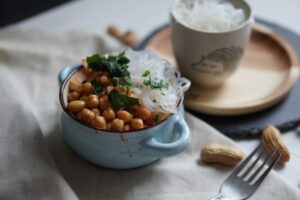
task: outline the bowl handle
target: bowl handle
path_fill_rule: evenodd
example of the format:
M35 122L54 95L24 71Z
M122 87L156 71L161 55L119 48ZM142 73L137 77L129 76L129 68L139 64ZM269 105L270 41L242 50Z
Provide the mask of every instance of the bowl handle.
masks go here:
M79 63L74 63L76 64L72 64L65 67L59 72L58 81L60 86L62 85L65 80L69 75L70 73L81 66L81 64Z
M190 139L190 132L188 127L183 117L179 117L179 118L174 125L173 132L178 134L179 135L177 139L173 142L169 143L164 143L157 141L154 137L148 138L142 141L141 144L143 150L145 155L149 155L155 157L168 157L173 156L180 153L188 146Z

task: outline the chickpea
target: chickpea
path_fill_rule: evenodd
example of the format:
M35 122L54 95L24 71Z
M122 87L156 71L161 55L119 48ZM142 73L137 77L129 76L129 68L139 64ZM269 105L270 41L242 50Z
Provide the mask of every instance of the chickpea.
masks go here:
M111 121L116 118L116 115L114 110L110 108L107 108L107 109L103 111L103 116L107 121Z
M72 91L74 92L70 92L68 95L68 100L71 101L78 100L80 96L80 94L76 91Z
M151 116L149 119L145 120L145 124L149 126L154 126L155 124L155 122Z
M128 90L127 95L131 97L138 98L138 95L135 93L131 91L129 91Z
M107 78L109 77L105 75L101 75L98 79L99 82L103 85L109 85L111 82L110 78Z
M69 111L74 112L78 112L85 108L86 106L86 102L82 100L74 100L76 101L72 101L68 103L67 108Z
M122 120L126 123L130 121L133 117L133 115L127 111L123 110L119 110L117 113L118 118Z
M97 72L92 71L87 77L86 80L87 82L91 82L96 79L97 75L98 75Z
M88 107L93 108L97 107L99 104L99 100L97 95L93 94L91 94L90 96L89 94L87 101Z
M110 121L107 125L107 130L111 130L111 127L112 123Z
M86 94L90 94L92 91L92 86L91 82L85 82L84 84L83 82L82 88L82 92Z
M108 100L108 96L106 95L104 96L103 97L99 99L99 106L101 110L104 110L108 108L110 104L109 104Z
M86 59L84 58L80 61L82 61L82 64L85 69L88 69L88 64Z
M135 114L137 111L139 107L138 105L134 105L132 106L128 106L128 109L127 109L130 113Z
M124 121L120 119L116 118L112 121L111 125L111 129L113 130L122 131L124 126Z
M115 88L112 86L107 86L106 91L107 89L107 94L108 94Z
M170 114L171 113L164 113L160 115L158 121L159 122L160 122L167 118Z
M127 89L119 85L120 86L116 86L114 89L121 93L122 93L126 94L127 90Z
M99 76L104 75L108 76L110 74L108 72L100 71L98 73Z
M76 116L81 122L83 120L82 113L83 112L78 112L76 115Z
M130 129L130 125L126 124L124 126L124 131L129 131Z
M87 76L91 73L91 69L85 68L84 67L79 71L83 74L80 75L86 77Z
M84 95L80 97L80 100L82 100L87 102L88 100L88 96L86 95Z
M96 116L99 116L101 113L99 109L98 108L94 108L90 110L95 113Z
M140 129L144 128L144 124L142 119L138 118L135 118L131 120L131 127L134 129Z
M81 92L81 88L82 84L81 85L80 81L77 80L73 78L70 80L69 89L72 91L76 91L80 93Z
M151 117L151 113L147 108L141 107L137 109L136 115L137 117L143 119L141 120L146 120L150 118Z
M93 121L93 125L97 127L102 129L106 129L107 128L107 124L105 118L102 116L96 116L95 120Z
M82 120L86 123L90 123L94 120L96 116L95 113L90 110L86 108L85 108L81 111L82 115Z

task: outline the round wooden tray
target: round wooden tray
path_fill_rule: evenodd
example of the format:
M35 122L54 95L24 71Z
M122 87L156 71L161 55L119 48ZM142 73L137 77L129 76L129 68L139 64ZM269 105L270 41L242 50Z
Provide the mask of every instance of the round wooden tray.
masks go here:
M269 107L275 104L284 98L297 80L299 73L297 55L294 50L287 41L277 34L272 29L260 24L255 24L252 31L250 43L247 48L239 69L220 87L215 89L199 88L192 87L186 95L185 100L186 107L194 111L216 115L236 115L252 113ZM176 63L173 53L171 39L171 31L170 27L166 26L154 34L148 42L146 46L154 51L162 57L169 61L175 67Z

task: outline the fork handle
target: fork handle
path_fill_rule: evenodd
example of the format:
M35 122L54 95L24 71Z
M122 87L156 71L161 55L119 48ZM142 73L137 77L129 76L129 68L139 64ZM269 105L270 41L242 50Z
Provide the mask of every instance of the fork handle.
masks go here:
M223 194L218 194L217 196L211 199L212 200L229 200L222 195Z

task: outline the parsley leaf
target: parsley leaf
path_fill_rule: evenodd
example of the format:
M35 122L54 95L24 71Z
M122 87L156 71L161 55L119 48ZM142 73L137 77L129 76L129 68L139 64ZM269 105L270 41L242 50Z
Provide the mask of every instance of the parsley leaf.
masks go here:
M113 77L120 77L129 76L130 74L130 72L128 70L128 63L131 61L126 57L124 52L116 56L112 56L104 57L100 55L96 54L90 57L87 57L88 67L94 71L102 71L111 73Z
M120 85L120 78L116 77L114 77L112 78L113 84L113 86L115 87L119 85Z
M130 76L127 76L123 77L113 77L113 84L115 88L117 86L120 85L125 88L128 88L134 86L134 84Z
M138 104L139 103L139 99L138 98L134 98L121 93L116 90L112 90L108 96L110 101L111 101L112 105L112 106L114 109L118 109L120 108L129 106Z
M98 71L102 70L99 68L101 68L100 66L102 62L102 58L104 58L99 55L96 54L90 57L87 57L86 59L88 63L88 67L94 71Z
M104 92L104 90L99 82L95 80L94 80L90 83L92 83L92 88L94 93L97 94Z
M156 78L152 79L150 75L149 78L149 79L144 80L143 83L144 85L148 86L152 89L168 89L169 85L168 83L161 79Z
M122 52L124 53L119 54L118 63L122 65L125 65L129 63L130 61L128 58L123 55L126 53Z
M156 122L157 122L160 116L161 115L157 114L153 116L153 120Z
M132 107L127 108L128 111L132 113L136 113L137 111L137 109Z
M167 89L169 88L169 83L166 82L164 85L164 88Z
M143 75L141 76L146 77L149 75L150 75L150 71L146 70L148 71L145 71Z

